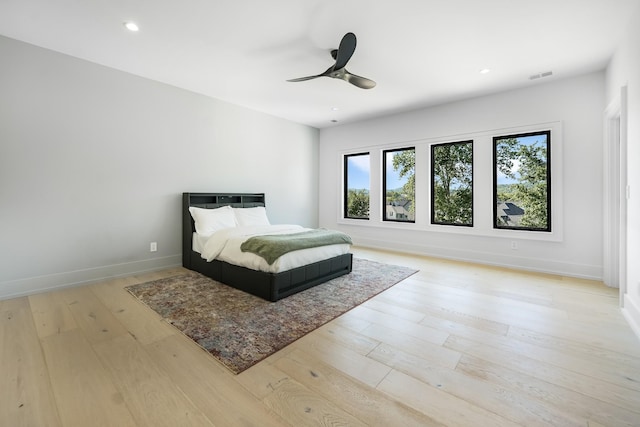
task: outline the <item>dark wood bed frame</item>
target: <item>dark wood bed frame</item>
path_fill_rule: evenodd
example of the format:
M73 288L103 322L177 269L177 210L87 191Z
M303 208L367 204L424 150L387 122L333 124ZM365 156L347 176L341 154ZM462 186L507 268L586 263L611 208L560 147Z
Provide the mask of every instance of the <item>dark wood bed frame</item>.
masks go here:
M183 193L182 213L183 231L183 266L203 274L215 280L270 301L275 301L348 273L352 272L352 254L348 253L301 267L278 273L270 273L253 270L216 260L209 262L202 258L200 254L192 250L192 239L195 229L193 220L189 210L191 206L211 209L226 206L245 208L260 206L265 206L265 193Z

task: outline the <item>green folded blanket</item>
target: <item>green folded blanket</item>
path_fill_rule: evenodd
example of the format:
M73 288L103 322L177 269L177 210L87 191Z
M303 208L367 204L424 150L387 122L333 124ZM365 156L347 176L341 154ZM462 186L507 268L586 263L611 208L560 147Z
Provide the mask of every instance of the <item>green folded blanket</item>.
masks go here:
M292 251L322 246L337 244L352 244L352 240L347 234L337 231L322 229L317 229L298 233L290 234L268 235L251 237L241 244L241 251L253 253L265 259L270 265L281 256Z

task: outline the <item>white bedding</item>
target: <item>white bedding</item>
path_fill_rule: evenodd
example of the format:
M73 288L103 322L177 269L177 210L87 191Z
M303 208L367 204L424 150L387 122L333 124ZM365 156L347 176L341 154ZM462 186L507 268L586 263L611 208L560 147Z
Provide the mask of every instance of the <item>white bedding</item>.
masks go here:
M283 255L270 265L262 258L250 252L241 252L240 247L243 242L253 236L273 234L290 234L311 230L297 225L265 225L261 226L234 227L217 231L210 236L205 237L194 233L193 240L193 250L200 253L202 257L209 262L214 259L256 270L275 273L288 270L344 254L348 252L350 245L346 244L331 245L295 251Z

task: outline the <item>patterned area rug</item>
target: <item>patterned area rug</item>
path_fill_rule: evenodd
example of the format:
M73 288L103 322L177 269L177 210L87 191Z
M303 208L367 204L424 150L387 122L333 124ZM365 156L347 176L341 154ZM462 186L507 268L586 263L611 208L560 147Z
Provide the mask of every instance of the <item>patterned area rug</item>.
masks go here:
M202 347L233 372L237 374L317 328L416 272L414 269L354 258L352 273L331 280L325 283L275 302L270 302L227 286L194 272L127 287L129 292Z

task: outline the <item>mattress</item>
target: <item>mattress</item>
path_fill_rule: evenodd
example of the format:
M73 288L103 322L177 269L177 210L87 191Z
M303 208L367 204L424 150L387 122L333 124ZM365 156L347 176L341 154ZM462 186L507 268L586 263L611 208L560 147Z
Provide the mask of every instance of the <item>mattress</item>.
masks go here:
M261 226L236 227L220 230L209 236L203 236L193 232L192 246L193 250L199 253L201 257L209 262L215 259L246 268L265 272L278 273L348 253L350 244L339 244L299 250L288 253L276 259L274 263L269 265L266 260L259 256L249 252L242 252L240 248L241 244L251 237L262 235L279 234L291 234L311 230L297 225L267 225Z

